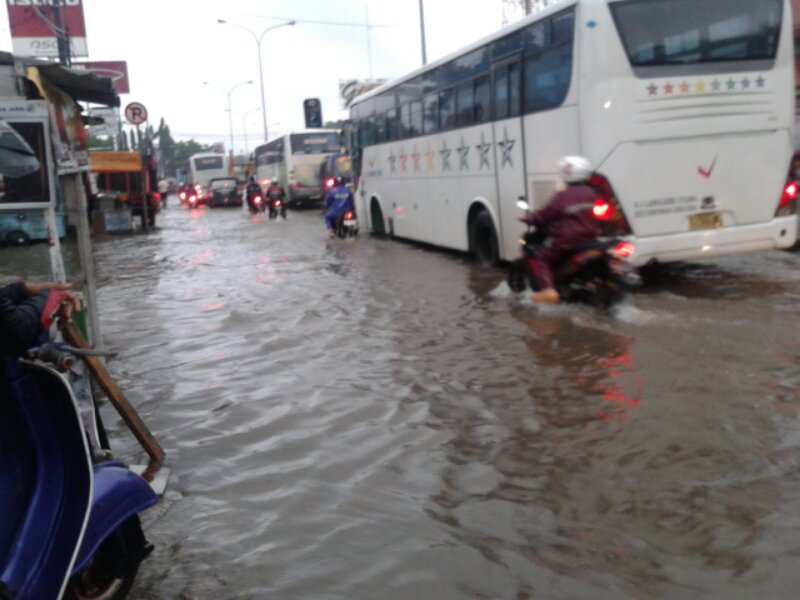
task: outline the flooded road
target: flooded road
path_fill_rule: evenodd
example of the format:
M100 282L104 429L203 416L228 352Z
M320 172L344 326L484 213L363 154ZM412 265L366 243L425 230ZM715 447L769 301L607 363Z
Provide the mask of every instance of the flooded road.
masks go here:
M173 475L166 499L144 521L157 551L143 564L133 599L603 599L798 598L800 579L800 254L776 253L677 267L651 275L649 286L610 316L580 307L537 308L507 292L501 270L482 270L461 256L364 236L354 241L327 241L318 212L290 213L289 222L273 222L235 210L184 210L173 206L161 216L157 233L95 243L106 345L121 355L110 367L167 452ZM143 459L118 418L104 411L121 457ZM21 275L29 249L0 251L0 275Z

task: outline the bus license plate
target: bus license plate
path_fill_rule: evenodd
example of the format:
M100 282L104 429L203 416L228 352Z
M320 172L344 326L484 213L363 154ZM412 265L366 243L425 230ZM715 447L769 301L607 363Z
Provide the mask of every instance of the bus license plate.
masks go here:
M704 214L689 215L689 223L691 231L703 230L721 228L723 225L721 213L702 213Z
M356 221L354 220L345 220L344 223L345 226L349 227L353 227L356 225Z

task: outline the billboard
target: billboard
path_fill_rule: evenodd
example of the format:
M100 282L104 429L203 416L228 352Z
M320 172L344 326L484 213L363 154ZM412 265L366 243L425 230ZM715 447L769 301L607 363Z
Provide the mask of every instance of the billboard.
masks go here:
M387 80L383 79L379 80L361 80L353 79L351 80L340 80L339 84L340 90L340 97L343 109L348 109L355 98L384 84Z
M130 93L130 88L127 63L126 61L93 61L91 62L73 63L72 68L79 70L86 70L98 76L111 79L114 83L115 89L118 94L126 94Z
M86 30L83 9L83 0L6 0L14 55L28 57L59 57L56 33L58 17L56 10L60 8L61 25L69 37L72 57L88 57Z

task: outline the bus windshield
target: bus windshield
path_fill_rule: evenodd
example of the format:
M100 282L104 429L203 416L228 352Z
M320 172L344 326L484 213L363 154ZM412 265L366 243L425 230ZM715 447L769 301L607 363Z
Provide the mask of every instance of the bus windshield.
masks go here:
M776 57L782 20L782 0L630 0L610 5L615 21L631 63L635 67L694 64L726 61L771 60Z
M339 152L341 147L339 134L331 132L332 133L315 133L293 134L290 137L292 153L296 155L313 154L323 154Z
M210 170L216 170L223 169L223 158L220 156L214 156L210 157L194 158L194 166L197 171Z

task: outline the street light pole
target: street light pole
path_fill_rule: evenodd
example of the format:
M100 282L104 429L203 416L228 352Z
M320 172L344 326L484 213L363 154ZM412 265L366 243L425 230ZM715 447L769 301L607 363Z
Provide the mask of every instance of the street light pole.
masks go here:
M243 127L245 147L245 153L249 158L249 149L247 133L247 129L246 120L249 115L253 113L261 110L261 107L258 107L246 112L243 117Z
M266 110L262 55L261 44L266 34L272 30L287 26L293 26L297 23L294 19L268 28L263 31L260 36L247 27L234 23L229 22L223 19L218 19L218 24L226 24L243 29L250 33L257 45L261 93L262 111L264 135L264 142L269 140Z
M230 150L231 156L233 156L234 150L234 142L232 109L231 96L233 91L239 87L254 83L250 80L235 85L229 89L219 84L203 82L203 85L206 85L220 88L226 93L228 102L229 123L230 131Z
M425 27L424 14L424 0L419 0L420 19L421 39L422 61L423 66L427 64L426 41Z

